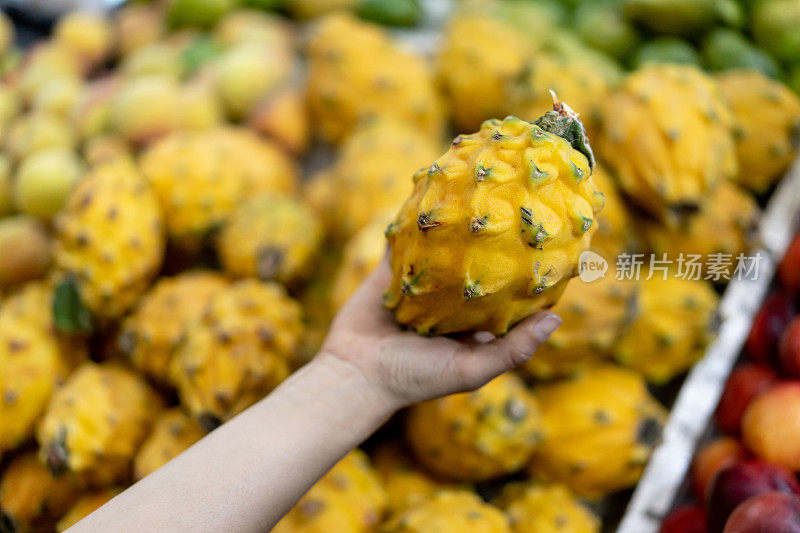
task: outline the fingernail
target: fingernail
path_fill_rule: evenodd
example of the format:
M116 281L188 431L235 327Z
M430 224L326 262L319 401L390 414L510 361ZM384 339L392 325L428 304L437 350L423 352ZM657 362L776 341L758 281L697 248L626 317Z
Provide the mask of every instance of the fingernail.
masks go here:
M538 320L534 328L534 330L537 336L542 342L548 339L553 332L562 324L562 319L557 315L553 313L547 313Z

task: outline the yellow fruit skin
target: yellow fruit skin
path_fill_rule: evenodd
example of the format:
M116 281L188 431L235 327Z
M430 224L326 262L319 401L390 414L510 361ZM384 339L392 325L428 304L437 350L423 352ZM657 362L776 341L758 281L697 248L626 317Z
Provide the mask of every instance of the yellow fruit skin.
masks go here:
M0 520L4 524L11 524L10 531L37 531L52 530L57 519L68 511L81 494L82 488L78 480L69 474L56 477L37 459L35 452L19 456L10 463L0 479Z
M579 254L589 247L595 213L601 210L604 196L595 188L587 158L563 139L519 118L509 117L503 121L487 120L477 134L457 136L449 150L426 170L416 173L414 190L387 231L391 252L393 279L383 301L387 307L394 310L396 319L424 334L440 334L468 330L483 330L501 334L524 317L555 303L571 277L576 274Z
M629 208L625 203L614 181L602 165L596 165L593 172L592 178L597 188L604 194L604 205L602 211L596 216L597 229L592 238L590 249L599 254L608 261L610 265L614 265L618 256L623 253L637 251L641 244L641 239L636 230L636 226L631 217Z
M400 441L392 441L380 445L373 454L373 463L388 496L388 507L390 514L402 511L409 507L429 498L438 491L453 488L454 486L436 479L418 467L407 453Z
M227 280L221 276L212 272L190 271L171 278L162 278L141 300L132 314L125 318L122 324L118 343L122 352L129 357L134 366L156 380L163 383L168 381L168 371L174 352L182 337L185 327L190 323L200 318L207 304L213 296L223 291L228 285Z
M63 45L76 55L82 63L88 67L96 66L109 55L113 44L112 30L108 21L103 15L84 11L76 11L66 15L59 20L54 31L54 40Z
M491 118L504 116L512 112L509 89L513 81L519 79L523 73L531 51L530 43L512 27L484 15L471 14L454 17L446 28L440 53L437 61L438 77L451 108L454 123L459 132L472 131L480 127L482 122ZM539 118L540 113L530 119Z
M178 390L182 403L191 414L211 429L220 422L227 420L261 398L287 377L297 354L302 333L301 312L299 304L289 297L280 286L271 282L265 283L254 280L239 281L210 299L200 319L186 327L184 339L174 356L170 368L171 380Z
M323 477L309 491L275 527L272 533L328 533L332 532L361 533L374 532L381 520L386 509L387 497L377 474L371 466L367 457L362 451L356 449L348 454Z
M82 179L70 195L65 206L55 220L57 239L54 255L54 262L59 274L76 280L84 304L99 318L116 319L132 307L145 291L161 266L165 245L164 226L156 195L131 163L123 159L117 159L98 167Z
M677 260L681 253L705 256L702 261L707 261L707 256L718 253L730 254L734 263L738 254L746 252L754 243L754 239L760 213L757 203L753 197L733 183L724 182L719 184L702 205L699 213L687 218L676 230L666 227L654 221L644 220L641 225L644 238L652 251L660 256L666 252L669 259Z
M59 533L68 529L90 514L104 505L117 495L122 492L122 488L113 488L87 494L81 497L63 517L57 522L56 529Z
M315 214L308 206L298 200L266 194L253 197L239 205L221 229L217 243L217 251L225 272L236 278L254 277L265 281L274 280L291 287L308 277L313 259L322 241L322 227Z
M580 496L596 500L615 491L632 486L638 481L654 447L659 442L661 430L666 419L666 411L649 395L644 381L632 371L608 365L587 369L571 379L538 387L536 391L541 407L546 438L539 446L528 471L531 475L544 481L563 483Z
M273 145L258 139L254 134L232 128L216 128L202 132L180 132L164 138L145 152L140 162L143 173L156 191L161 206L166 215L166 223L169 236L178 243L190 247L212 230L222 224L243 199L260 192L291 193L296 189L297 169L291 159Z
M560 100L568 103L575 112L579 113L591 139L593 139L600 113L599 107L609 91L611 82L598 70L593 67L590 62L578 60L565 60L543 54L539 54L527 64L523 75L518 79L513 81L510 98L511 102L511 113L525 120L534 120L552 108L551 90L555 92Z
M123 470L120 465L129 466L162 406L161 400L141 377L122 367L111 363L99 364L88 362L83 364L53 396L37 430L37 439L40 445L39 457L55 472L66 470L89 475L106 470Z
M720 181L735 176L737 165L732 130L733 118L715 81L693 67L674 65L649 65L631 74L605 101L603 107L603 127L597 139L597 145L601 158L618 179L622 189L642 207L667 224L674 224L685 215L696 211L704 198Z
M468 531L472 533L510 533L509 523L506 517L500 510L485 502L472 492L458 490L440 492L410 508L405 512L388 521L381 529L381 533L423 533Z
M517 471L530 459L542 437L542 424L536 399L517 375L508 373L500 376L474 392L457 394L415 405L409 411L406 422L406 437L416 456L425 467L446 479L458 481L481 481Z
M59 343L52 331L45 330L34 321L21 319L8 312L4 306L0 319L0 412L0 454L16 447L33 435L36 422L45 410L51 395L59 382L63 380L68 370L66 362L61 356Z
M258 106L252 112L248 120L249 127L273 140L291 153L298 154L302 153L307 149L310 142L310 127L308 113L306 107L306 96L304 90L294 86L290 86L279 90L269 96Z
M739 184L757 193L763 193L780 178L782 173L794 159L797 152L796 139L800 132L800 98L779 82L770 79L756 71L732 71L719 75L718 79L722 92L733 113L736 123L735 129L736 151L739 164L739 171L736 179Z
M196 420L186 415L179 407L162 412L154 423L152 431L142 444L134 460L133 474L135 480L140 480L155 471L188 448L204 436L205 432Z
M630 326L613 348L614 356L619 363L641 373L648 381L658 384L663 383L690 368L703 355L706 345L716 336L718 296L708 281L686 280L670 276L665 280L657 273L652 279L638 282L637 314Z
M14 161L19 161L30 155L43 150L59 148L72 149L76 142L75 135L66 119L49 113L41 112L34 112L17 118L10 126L4 140L5 151Z
M605 278L587 283L577 278L572 280L556 305L551 309L562 318L563 323L523 366L524 370L537 379L550 379L571 374L580 369L610 358L612 346L634 318L636 298L636 286L633 282L616 280L613 274L607 274Z
M308 104L318 135L327 142L340 143L360 121L376 116L388 115L408 123L433 136L440 135L444 126L442 105L434 85L433 74L424 59L398 47L380 27L362 22L347 14L337 13L321 19L312 29L309 42Z
M586 507L580 504L568 488L560 484L546 485L530 483L508 484L500 495L494 502L506 511L511 527L512 533L599 533L601 524L599 519Z
M333 311L340 309L366 278L376 267L386 252L387 246L384 234L387 223L383 216L379 216L361 229L349 240L343 251L343 257L332 286L330 298Z
M334 240L344 242L377 216L390 212L394 214L413 190L412 175L422 167L430 164L440 152L440 147L435 140L407 125L392 119L382 118L367 122L356 128L344 143L339 157L334 165L317 176L308 187L309 203L321 212L327 231Z

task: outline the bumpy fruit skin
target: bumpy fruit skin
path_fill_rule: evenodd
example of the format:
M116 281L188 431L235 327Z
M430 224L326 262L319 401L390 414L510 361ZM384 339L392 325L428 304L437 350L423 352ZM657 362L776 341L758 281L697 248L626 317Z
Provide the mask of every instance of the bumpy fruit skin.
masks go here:
M266 194L253 197L240 204L223 226L218 236L217 251L225 272L236 278L254 277L265 281L274 280L290 287L309 277L312 261L321 244L323 229L314 212L302 202L291 198Z
M38 320L21 316L9 308L6 302L0 312L0 392L0 454L14 448L23 442L33 434L36 422L45 410L52 394L56 387L67 375L69 366L67 361L62 355L59 342L53 332L42 327Z
M718 79L722 92L733 113L736 122L734 132L739 169L736 180L741 185L758 193L765 192L780 176L793 160L797 152L797 140L800 133L800 99L785 86L755 71L734 71L721 74Z
M430 137L401 122L388 118L377 118L357 127L344 143L339 157L332 167L318 174L308 186L307 195L312 206L320 212L328 233L335 241L345 241L377 215L390 211L394 214L414 188L411 177L415 172L435 159L440 150L438 143Z
M108 363L100 365L92 362L87 362L77 369L62 387L55 392L37 430L37 439L40 445L39 457L55 472L66 470L89 475L109 469L116 470L122 465L129 465L162 406L161 400L141 377L122 367Z
M322 18L311 31L308 47L309 60L308 93L309 108L319 136L327 142L340 143L359 122L370 117L388 115L404 121L433 136L439 135L443 127L443 108L434 85L433 75L424 59L397 46L385 31L376 26L361 22L349 15L338 13Z
M631 216L629 208L625 203L615 182L602 165L596 165L592 177L597 189L602 192L605 200L602 211L596 217L597 229L591 240L591 250L599 254L611 264L615 264L618 256L623 253L634 251L639 247L641 239L637 232Z
M123 159L117 159L96 168L80 181L55 219L57 238L54 254L54 264L60 275L73 280L77 284L82 300L95 316L105 319L117 319L132 307L147 288L161 266L165 246L164 225L155 192L138 172L132 163Z
M453 490L440 492L397 515L381 527L381 533L422 533L458 531L467 531L477 533L510 533L508 520L502 511L487 503L483 502L477 494L464 490Z
M180 132L164 138L145 153L140 162L143 172L157 193L161 207L166 214L166 223L169 236L179 244L190 246L224 222L238 204L245 198L259 192L292 193L296 186L297 170L293 162L275 146L259 139L253 134L233 128L217 128L203 132Z
M20 456L10 463L0 479L0 521L3 525L3 531L39 531L52 530L57 519L69 510L81 493L81 485L74 475L54 476L38 459L33 452Z
M539 446L529 469L533 476L547 481L563 483L580 496L594 500L618 490L632 486L638 481L654 447L658 444L666 417L666 411L649 395L644 381L632 371L608 365L604 365L587 370L571 379L538 387L536 393L541 405L546 438Z
M366 533L375 531L386 509L387 497L377 474L371 466L367 457L362 451L356 449L348 454L323 477L309 491L275 527L272 533L322 533L336 531L351 533Z
M611 82L602 71L595 68L590 61L576 59L572 60L564 60L553 56L540 54L528 63L522 75L511 84L512 114L526 120L533 121L552 107L552 98L549 91L554 90L559 98L566 102L579 114L591 138L593 139L600 113L599 106L609 92Z
M170 376L186 409L206 427L212 428L253 404L288 376L291 365L296 357L302 332L301 311L299 304L289 297L280 286L271 282L265 283L254 280L244 280L234 284L212 297L199 320L187 326L184 339L174 356L170 366Z
M161 413L156 421L150 434L142 444L134 460L133 473L136 480L142 479L162 466L191 446L205 435L203 428L192 418L188 416L179 408L174 408Z
M384 255L387 247L386 240L384 235L386 224L383 216L377 216L374 220L358 231L348 242L344 248L342 260L337 272L331 288L330 301L333 311L340 309L366 278L377 266Z
M559 484L545 485L529 482L506 485L502 493L493 503L504 509L509 519L512 533L560 533L566 531L573 533L600 533L600 520L589 509L578 502L576 498L568 488Z
M461 481L482 481L518 470L530 459L542 437L542 426L537 401L519 376L505 373L474 392L452 395L415 405L409 411L406 422L406 437L417 458L430 470L446 479Z
M643 235L651 250L659 256L666 253L670 259L676 260L681 253L687 254L702 255L705 262L710 254L730 254L734 261L739 254L747 251L754 243L760 212L757 203L751 195L731 182L724 182L719 184L702 205L699 212L682 220L676 228L671 228L649 220L643 221L641 225Z
M637 315L625 333L614 346L613 353L618 362L642 374L648 381L659 384L667 381L691 367L703 355L706 345L716 336L718 296L708 282L704 281L678 278L670 276L665 280L658 273L652 279L638 282L639 297L637 303Z
M433 477L416 465L400 441L392 441L380 445L373 454L373 463L388 496L388 507L390 514L396 513L427 499L438 491L453 488L453 485L448 484Z
M80 497L71 508L57 523L56 528L57 532L62 532L68 529L90 514L104 505L117 495L122 492L122 488L111 488L100 491L86 494Z
M704 197L720 182L735 175L737 168L733 137L731 131L733 119L714 80L693 67L680 65L653 65L644 67L630 75L605 101L603 107L603 125L597 143L601 158L618 178L622 189L643 208L666 223L673 224L688 213L696 212Z
M227 280L220 275L209 272L198 271L184 273L171 278L163 278L141 299L133 313L126 317L121 327L118 343L120 349L131 361L134 366L156 380L162 382L167 382L170 362L188 324L200 318L206 306L213 296L223 291L228 285Z
M595 215L603 206L603 195L593 185L590 160L565 139L534 124L510 116L504 120L487 120L476 134L457 136L448 152L414 176L414 190L387 231L392 257L393 278L383 303L395 312L396 320L424 334L440 334L468 330L487 330L499 335L524 317L554 304L577 269L579 253L589 247ZM573 120L552 110L542 119Z
M634 283L616 280L613 275L607 273L605 278L588 283L575 279L570 282L559 301L551 310L562 318L563 323L523 366L524 370L537 379L548 379L571 374L580 369L597 363L611 357L611 348L634 318L636 305L636 287Z
M438 78L450 105L454 123L459 131L474 131L484 121L494 117L507 115L512 111L509 100L509 88L514 81L519 79L525 71L526 64L530 54L530 43L511 26L482 14L470 14L453 17L445 31L437 64ZM536 119L541 113L530 118Z

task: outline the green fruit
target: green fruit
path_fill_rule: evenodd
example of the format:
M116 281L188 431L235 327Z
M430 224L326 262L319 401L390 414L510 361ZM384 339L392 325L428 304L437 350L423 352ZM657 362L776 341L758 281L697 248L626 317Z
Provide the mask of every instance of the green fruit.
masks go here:
M695 35L712 25L716 17L716 11L715 0L626 0L624 7L627 16L654 32L669 35Z
M221 53L221 48L217 41L207 35L200 35L193 40L182 52L181 57L185 75L189 76L205 64Z
M279 9L283 7L284 1L282 0L244 0L243 5L249 7L257 9L264 11L270 11Z
M754 6L752 16L753 32L756 42L762 47L777 58L788 63L800 62L800 0L763 0Z
M380 24L390 26L411 27L416 25L420 20L422 13L421 6L419 0L361 0L357 7L357 13L360 18Z
M576 9L573 26L577 34L589 45L617 59L625 58L638 44L639 36L635 30L622 16L617 6L608 2L599 2L595 3L585 3Z
M567 10L564 5L557 2L546 0L507 0L490 4L493 10L492 15L501 19L523 31L533 40L546 44L549 40L551 33L567 20Z
M167 20L170 25L174 27L186 27L210 28L223 16L234 9L240 3L239 0L171 0L167 15Z
M661 37L650 41L646 43L639 49L632 62L632 66L635 70L648 63L666 63L694 65L699 67L701 63L699 55L689 43L680 39L669 37Z
M716 12L718 20L725 25L741 29L744 25L746 20L745 11L743 5L736 0L716 0Z
M0 285L16 284L39 278L43 276L50 261L51 255L50 239L43 225L37 220L31 217L21 215L0 219L0 250L13 250L13 253L6 253L0 254Z
M253 44L242 44L228 50L220 56L216 64L217 70L217 89L226 108L228 115L235 120L240 120L249 114L266 94L284 82L290 73L291 64L284 64L281 57L275 57L271 50L266 47Z
M3 154L0 154L0 216L8 215L14 211L12 183L11 163L8 157Z
M619 64L606 55L587 45L572 33L562 29L554 29L544 44L543 51L548 52L566 61L577 61L591 64L592 68L601 73L608 83L612 85L618 81L621 76L621 69Z
M79 179L83 171L83 164L81 160L73 151L65 149L52 149L33 154L21 162L14 184L14 201L17 208L22 212L45 219L50 219L60 210L70 192Z
M779 67L773 58L747 41L744 36L734 30L724 29L717 29L709 34L704 41L702 50L704 62L707 69L713 71L720 71L736 69L749 69L758 70L770 77L777 78L779 74Z

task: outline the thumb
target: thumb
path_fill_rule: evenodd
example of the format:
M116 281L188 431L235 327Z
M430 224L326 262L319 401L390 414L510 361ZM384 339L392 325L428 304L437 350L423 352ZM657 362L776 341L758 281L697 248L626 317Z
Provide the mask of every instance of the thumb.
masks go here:
M503 365L505 371L520 365L528 361L541 344L545 342L550 336L562 323L562 319L554 313L549 311L543 311L535 314L527 318L515 326L505 335L494 340L487 345L494 353L492 359Z

